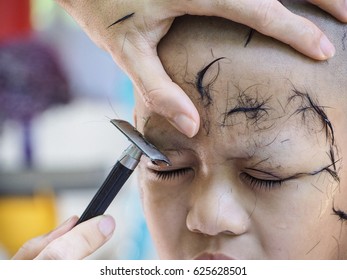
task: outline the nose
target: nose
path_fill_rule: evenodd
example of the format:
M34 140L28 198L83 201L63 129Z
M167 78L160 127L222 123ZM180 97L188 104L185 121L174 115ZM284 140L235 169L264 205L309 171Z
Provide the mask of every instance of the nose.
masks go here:
M249 229L250 223L250 215L247 210L247 199L242 196L242 191L238 191L236 187L233 186L231 178L222 178L219 176L215 176L207 181L202 179L197 182L193 188L192 198L186 221L186 225L190 231L207 235L214 236L219 234L236 235L240 235L244 233Z

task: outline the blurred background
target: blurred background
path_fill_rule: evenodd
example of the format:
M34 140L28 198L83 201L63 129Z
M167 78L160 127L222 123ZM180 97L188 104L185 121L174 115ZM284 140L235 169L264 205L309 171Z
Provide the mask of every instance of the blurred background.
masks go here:
M127 140L108 122L112 118L121 118L132 122L133 99L131 82L114 63L109 55L95 46L87 36L66 12L52 0L0 0L0 259L9 259L26 240L50 231L72 215L81 215L117 159L128 145ZM135 172L106 212L116 218L117 228L112 240L92 255L87 259L152 259L156 258L143 216L137 188Z

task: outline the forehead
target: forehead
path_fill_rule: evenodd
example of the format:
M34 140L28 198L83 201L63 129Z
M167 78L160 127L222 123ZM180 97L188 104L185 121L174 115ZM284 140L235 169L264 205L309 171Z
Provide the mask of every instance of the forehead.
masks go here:
M334 87L339 88L343 83L346 87L346 39L347 27L341 24L324 14L317 14L317 10L307 9L310 5L302 5L294 11L301 13L305 12L304 16L308 17L327 33L337 48L337 56L327 62L320 62L312 60L295 51L290 47L278 41L252 31L248 27L219 18L211 17L201 17L187 16L176 19L168 34L161 42L158 48L159 55L166 70L172 79L181 84L194 81L196 73L215 59L226 57L218 63L226 69L222 75L227 75L228 81L243 83L261 82L267 83L269 79L284 78L296 83L316 89L315 85L319 80L319 87L323 90L335 91Z
M210 148L217 152L223 153L225 157L246 158L261 154L262 158L273 157L273 150L277 151L277 156L285 159L289 162L295 146L295 152L302 155L308 154L313 146L315 156L325 154L327 150L327 143L333 143L334 133L324 120L326 116L324 110L320 111L321 106L315 98L311 98L309 94L293 89L291 83L284 80L280 88L277 83L259 84L254 84L248 87L240 85L239 87L232 86L228 89L223 86L221 91L218 86L218 78L211 89L211 103L207 106L193 85L185 85L192 88L190 92L194 97L194 102L200 112L201 120L201 128L197 136L190 140L180 134L161 117L146 110L139 114L143 119L137 123L148 139L161 149L177 150L188 149L205 151ZM280 98L275 96L274 88L279 88L283 93ZM310 157L301 160L301 164L306 164L306 160L311 161ZM226 155L225 151L231 154Z
M204 18L187 16L177 20L169 33L159 45L159 54L165 68L173 80L180 84L196 83L196 74L217 58L223 58L213 65L206 73L205 85L212 81L218 74L219 88L231 85L248 87L257 83L267 85L271 80L286 79L297 84L316 89L315 85L319 80L319 87L323 90L333 90L335 86L345 82L346 71L341 71L341 65L337 65L341 59L332 60L328 63L315 61L305 57L287 46L281 43L254 32L249 43L248 41L251 30L247 27L218 18ZM193 97L191 90L186 90L187 94Z
M271 143L271 147L281 147L284 152L290 149L283 149L284 142L286 146L295 145L307 150L313 145L324 147L327 139L332 135L318 110L302 110L315 105L319 108L324 108L323 112L332 108L342 107L336 98L330 98L341 91L341 79L345 84L345 78L341 78L331 69L337 69L336 62L328 63L314 61L304 57L285 45L255 33L248 45L244 47L251 29L240 25L231 23L222 19L210 19L195 17L184 17L176 21L172 29L160 44L158 51L165 69L174 82L181 86L197 107L201 117L201 138L213 133L214 143L223 141L216 141L216 135L226 135L230 144L234 138L237 150L252 153L250 147L256 148ZM162 135L167 134L172 142L170 135L177 134L164 120L148 111L145 107L137 104L138 117L151 121L138 123L140 131L144 128L144 123L148 124L144 132L150 134L155 130ZM305 139L307 146L297 144ZM291 142L287 140L291 137ZM159 144L153 139L154 143Z

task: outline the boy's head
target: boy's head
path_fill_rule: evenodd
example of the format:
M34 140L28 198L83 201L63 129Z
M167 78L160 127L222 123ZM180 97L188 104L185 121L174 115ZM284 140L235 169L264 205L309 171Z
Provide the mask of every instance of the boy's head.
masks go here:
M218 18L188 16L177 19L172 28L159 46L159 55L170 77L182 87L198 108L201 118L200 132L194 138L190 139L179 133L163 118L149 111L139 98L136 104L136 127L172 161L172 167L159 168L144 159L139 168L140 185L145 215L160 257L167 259L213 258L264 259L315 259L346 258L347 246L347 234L344 223L344 212L347 208L347 173L345 161L347 157L347 60L347 28L303 1L283 1L288 8L303 14L314 22L329 35L337 49L336 57L327 62L317 62L304 57L287 46L257 33L244 26Z

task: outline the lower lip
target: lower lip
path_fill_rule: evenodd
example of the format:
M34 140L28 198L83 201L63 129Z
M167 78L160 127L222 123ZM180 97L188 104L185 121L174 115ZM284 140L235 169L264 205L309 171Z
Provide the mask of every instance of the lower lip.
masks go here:
M234 258L227 256L223 254L217 254L205 253L203 254L202 254L196 257L195 260L234 260Z

